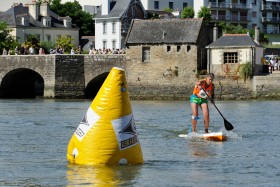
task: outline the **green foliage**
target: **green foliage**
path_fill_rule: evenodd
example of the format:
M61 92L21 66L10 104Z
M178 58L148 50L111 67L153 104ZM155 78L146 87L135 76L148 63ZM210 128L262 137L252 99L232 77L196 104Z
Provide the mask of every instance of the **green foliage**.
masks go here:
M148 19L159 19L159 14L155 13L148 13Z
M28 48L32 46L33 46L33 48L38 50L40 45L39 46L39 41L36 35L29 35L25 43L24 42L24 46Z
M169 8L164 8L165 13L166 12L170 12L169 13L173 12L173 9Z
M2 55L2 51L4 47L8 52L9 49L12 50L17 46L18 46L18 44L15 38L13 38L10 34L11 31L8 27L7 23L3 22L0 22L0 47L1 53Z
M189 7L185 7L182 12L181 14L181 18L184 18L182 19L187 18L194 18L195 13L193 8Z
M47 55L50 51L50 49L55 49L55 44L53 42L47 41L43 41L40 43L41 49L42 47Z
M222 28L223 32L223 33L230 34L246 34L249 30L242 28L242 26L240 25L236 25L228 24L224 22L219 22L219 26Z
M80 37L84 35L94 35L94 26L93 17L92 15L88 13L83 11L81 6L78 1L70 2L66 2L65 4L61 4L61 0L52 0L52 2L49 8L60 16L64 17L65 16L70 16L72 19L72 23L76 25L76 26L80 28Z
M198 12L198 17L200 18L204 18L204 19L206 23L210 23L212 19L211 14L211 12L209 8L205 7L201 7L201 8Z
M74 44L71 43L73 39L68 37L61 37L56 40L56 44L57 46L61 46L63 48L65 53L69 53L70 52L72 47L75 47Z
M242 64L238 67L238 71L240 76L244 81L244 82L248 79L250 78L250 80L253 76L253 71L252 64L249 62L245 63L247 64Z

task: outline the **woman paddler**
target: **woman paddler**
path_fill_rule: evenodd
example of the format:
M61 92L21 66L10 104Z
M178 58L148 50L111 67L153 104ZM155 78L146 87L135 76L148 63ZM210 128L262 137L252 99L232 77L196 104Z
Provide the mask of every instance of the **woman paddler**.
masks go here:
M214 74L212 73L208 73L210 74L207 74L206 78L197 82L193 90L193 94L190 96L190 100L192 111L192 132L196 132L197 119L198 120L199 119L198 114L198 107L199 105L201 109L204 117L205 134L206 133L208 133L209 124L210 118L209 118L208 99L208 95L212 100L214 103L214 85L212 82L214 79Z

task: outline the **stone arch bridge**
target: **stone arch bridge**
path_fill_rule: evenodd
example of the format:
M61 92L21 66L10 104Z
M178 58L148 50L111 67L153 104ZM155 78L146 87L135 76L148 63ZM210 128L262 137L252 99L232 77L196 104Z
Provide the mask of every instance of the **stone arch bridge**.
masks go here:
M116 67L125 68L126 59L125 55L12 55L10 56L0 56L0 79L1 83L0 88L0 98L33 98L37 97L50 98L94 98L96 94L106 78L112 67Z

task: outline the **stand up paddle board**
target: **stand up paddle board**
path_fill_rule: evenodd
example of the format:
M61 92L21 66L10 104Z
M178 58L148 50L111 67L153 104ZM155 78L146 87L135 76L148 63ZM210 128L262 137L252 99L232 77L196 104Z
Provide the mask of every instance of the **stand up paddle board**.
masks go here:
M211 132L213 133L209 133L201 134L195 133L196 135L194 137L202 138L207 140L216 141L225 141L227 140L227 136L224 134L222 133L224 132ZM189 134L180 134L179 137L188 138L186 137L191 137L191 135Z

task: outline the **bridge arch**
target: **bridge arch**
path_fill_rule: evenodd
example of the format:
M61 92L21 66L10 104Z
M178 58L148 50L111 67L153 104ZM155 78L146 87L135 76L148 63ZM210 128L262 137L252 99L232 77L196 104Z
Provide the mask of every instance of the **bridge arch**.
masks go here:
M94 99L97 94L103 83L107 77L109 73L110 72L105 72L97 76L87 83L89 84L86 85L85 92L85 98L88 99Z
M10 71L3 77L1 82L0 89L0 97L3 98L30 98L43 97L44 95L44 89L45 85L43 77L40 74L33 70L26 68L19 68Z

